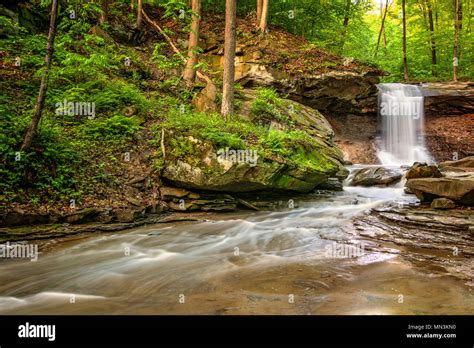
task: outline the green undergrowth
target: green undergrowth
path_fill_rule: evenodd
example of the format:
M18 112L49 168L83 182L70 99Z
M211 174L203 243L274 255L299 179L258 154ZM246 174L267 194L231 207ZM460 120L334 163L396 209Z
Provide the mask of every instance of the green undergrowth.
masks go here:
M184 160L193 165L199 164L199 152L191 138L202 140L210 144L215 150L227 148L236 150L243 149L256 150L260 158L275 160L295 166L302 166L317 170L336 169L337 165L330 161L324 153L320 152L321 146L306 132L295 127L285 130L276 129L256 123L243 117L234 116L227 120L217 113L201 113L188 109L176 109L170 110L165 121L158 126L155 131L156 136L155 143L159 143L161 139L161 128L166 130L166 137L172 137L167 140L171 149L170 155L175 158ZM275 102L271 105L283 105L284 100L280 99L272 90L267 98ZM263 105L262 101L260 100L252 105ZM289 117L287 123L292 123Z
M158 120L167 106L166 101L156 97L156 91L150 91L148 84L151 74L149 66L143 62L141 52L125 45L120 45L107 38L91 34L97 15L97 5L88 2L81 10L76 21L67 21L64 12L60 15L52 65L50 70L48 89L38 132L30 149L24 153L19 150L27 127L33 114L42 74L46 44L46 35L29 32L23 28L0 40L0 48L6 68L1 70L0 89L0 113L2 128L0 139L0 192L0 200L3 205L15 202L37 205L48 203L68 202L72 199L79 201L85 195L92 195L103 189L118 189L120 168L125 165L123 155L143 142L144 123L150 120ZM67 103L89 103L91 113L81 112L68 112Z
M125 154L131 153L159 173L164 167L161 148L161 133L165 130L168 156L182 159L197 166L202 159L192 138L204 140L214 148L255 149L261 158L274 160L294 166L302 166L314 169L324 169L331 165L326 156L319 152L321 146L303 130L296 128L288 110L289 104L273 90L261 88L251 105L249 117L234 116L227 120L217 113L202 113L194 111L190 103L194 93L185 87L177 74L169 72L180 67L175 56L167 54L163 43L154 44L147 52L112 41L108 35L97 35L92 33L107 33L108 24L98 26L98 4L88 3L81 8L75 21L69 21L65 18L67 11L61 11L47 93L38 132L30 149L24 153L19 150L27 127L33 114L42 75L46 42L46 33L37 34L20 27L17 31L13 30L0 42L0 51L7 68L0 70L0 113L2 129L0 136L0 201L5 207L15 202L34 205L67 204L74 199L78 205L85 196L106 198L109 192L121 192L130 163L124 160ZM86 103L94 106L92 114L69 112L69 103ZM236 86L236 110L240 114L242 103L242 89ZM268 126L273 121L282 124L286 129L278 129ZM111 7L111 14L118 9ZM17 56L20 64L16 66Z

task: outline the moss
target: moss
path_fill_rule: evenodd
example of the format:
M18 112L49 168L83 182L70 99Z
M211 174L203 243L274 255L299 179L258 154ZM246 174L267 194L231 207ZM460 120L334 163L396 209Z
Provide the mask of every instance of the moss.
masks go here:
M179 159L184 161L190 164L195 166L199 164L200 160L200 151L199 151L196 143L192 141L189 137L181 136L175 136L169 140L170 155L174 157L175 159Z
M288 114L294 110L290 111L289 104L282 101L274 89L261 87L257 89L257 98L251 103L251 114L254 120L260 124L265 125L274 120L287 125L292 125L291 118Z

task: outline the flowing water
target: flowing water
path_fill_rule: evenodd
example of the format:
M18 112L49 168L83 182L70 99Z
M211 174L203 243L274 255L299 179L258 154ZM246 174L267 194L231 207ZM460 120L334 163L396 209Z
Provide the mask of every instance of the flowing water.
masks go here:
M470 287L454 277L437 275L428 267L416 267L402 256L399 247L362 240L344 228L354 216L379 205L394 201L413 202L412 196L405 196L401 188L345 188L344 192L309 195L297 200L295 208L271 212L241 212L206 216L207 221L158 224L112 234L97 234L40 244L40 258L36 263L25 260L0 260L0 314L283 314L441 314L474 312L474 297ZM334 250L341 245L351 245L357 253L345 257Z
M423 92L418 86L395 83L378 84L379 91L378 106L380 125L381 123L381 136L378 155L380 162L384 165L410 165L416 162L433 162L425 145L424 130L424 101Z

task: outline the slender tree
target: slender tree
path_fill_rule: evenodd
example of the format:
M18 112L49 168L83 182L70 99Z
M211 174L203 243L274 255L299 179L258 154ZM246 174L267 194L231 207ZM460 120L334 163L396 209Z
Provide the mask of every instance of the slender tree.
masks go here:
M347 0L346 3L345 13L344 18L343 25L343 29L341 37L341 41L340 52L343 52L346 37L347 33L347 29L349 22L350 18L351 6L352 0Z
M455 16L454 25L455 23L454 32L454 45L453 66L453 79L456 83L457 79L457 69L458 61L459 39L459 31L460 25L459 27L460 7L460 0L454 0L455 4Z
M389 4L389 0L386 0L386 2L385 11L383 15L380 29L379 33L376 47L374 55L375 59L377 57L380 41L382 34L384 31L385 22L388 10Z
M382 30L383 40L385 50L387 50L387 37L385 27L385 25L384 25ZM383 0L381 0L381 18L382 20L384 15L383 6Z
M402 5L403 25L403 55L404 75L404 80L407 81L408 79L408 74L407 53L407 43L406 36L407 32L406 21L406 0L402 0Z
M223 87L223 91L221 112L225 119L234 112L234 85L235 63L236 37L236 0L226 0L225 30L224 60Z
M260 21L259 26L260 30L265 33L267 30L268 14L269 0L262 0L262 9Z
M34 114L33 114L31 122L26 132L24 140L21 146L21 151L28 151L37 132L38 127L42 114L47 89L49 74L54 48L54 41L56 33L56 22L58 6L58 0L52 0L50 23L45 59L44 73L41 80L40 88Z
M256 18L257 26L259 26L261 18L262 12L263 0L256 0Z
M473 0L468 0L468 5L469 11L468 18L469 18L467 26L467 32L470 33L471 33L472 27L471 25L472 21L472 11L474 6L471 5L471 1Z
M433 10L432 9L431 0L426 0L427 7L428 13L429 28L430 34L431 56L432 64L432 76L437 76L437 57L436 44L434 30Z
M138 3L137 16L137 20L136 24L138 28L140 28L142 24L142 0L138 0L137 5Z
M192 19L191 30L189 35L188 54L188 58L183 75L183 77L186 82L189 87L194 83L196 75L196 71L195 67L198 62L198 51L199 37L201 14L201 0L192 0Z

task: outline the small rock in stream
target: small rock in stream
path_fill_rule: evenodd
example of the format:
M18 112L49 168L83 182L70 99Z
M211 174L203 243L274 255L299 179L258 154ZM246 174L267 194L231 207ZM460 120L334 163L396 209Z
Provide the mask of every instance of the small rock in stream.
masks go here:
M436 198L438 199L434 199L431 204L431 208L436 209L453 209L456 207L456 203L453 201L449 199L445 198Z

